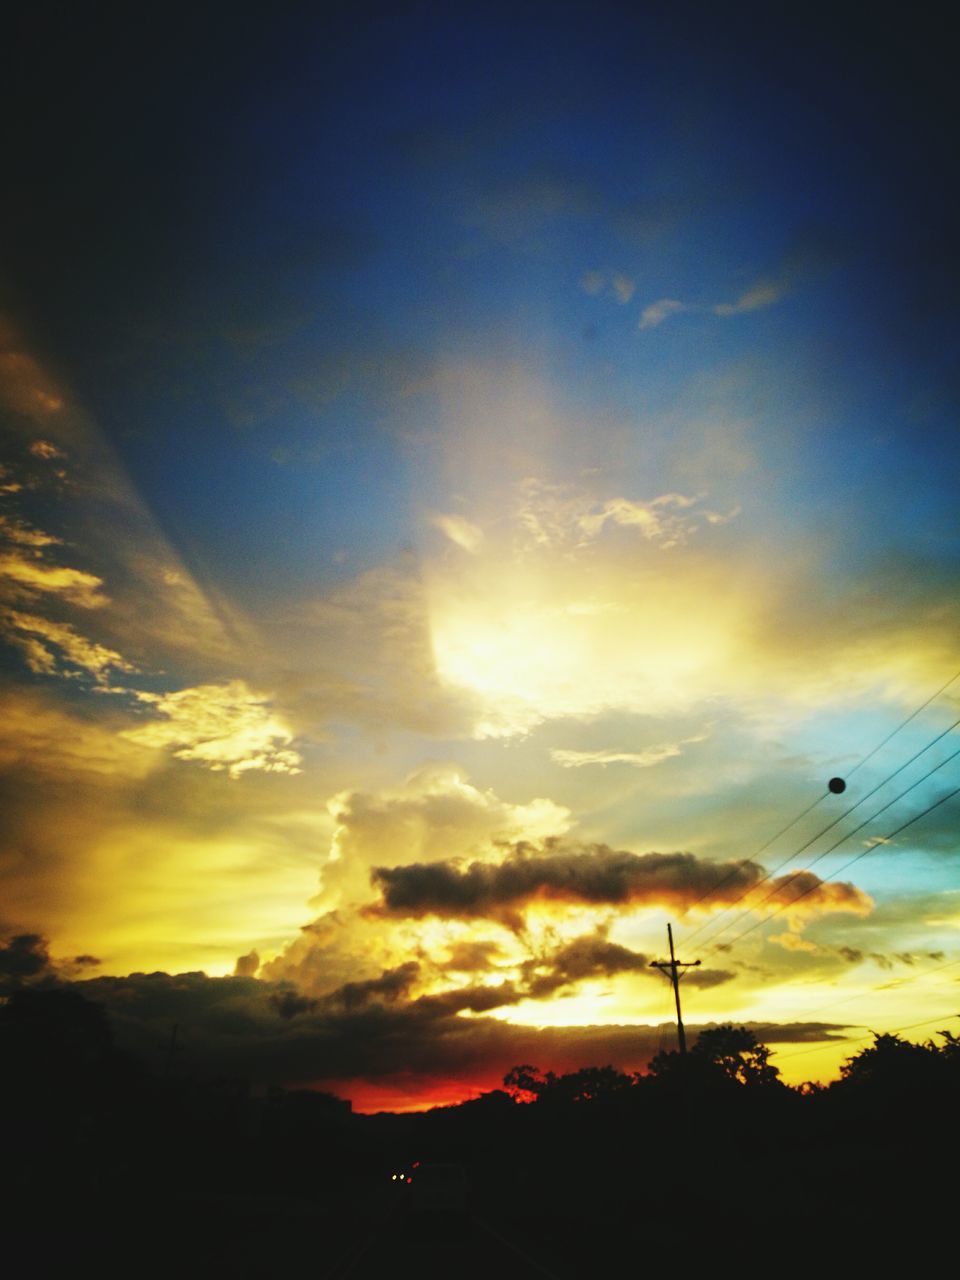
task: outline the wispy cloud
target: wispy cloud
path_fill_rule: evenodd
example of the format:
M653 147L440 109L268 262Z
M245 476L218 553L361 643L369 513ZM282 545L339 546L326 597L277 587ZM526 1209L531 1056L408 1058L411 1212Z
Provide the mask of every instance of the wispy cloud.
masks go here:
M785 269L780 275L760 278L742 293L735 301L710 304L686 303L674 298L663 298L649 305L642 311L638 327L641 331L657 327L670 317L683 313L708 313L721 318L726 318L760 310L776 305L790 293L795 282L795 273Z
M94 677L98 685L106 685L111 670L131 672L137 669L119 653L80 634L72 625L9 609L0 616L0 630L10 642L20 648L30 669L38 674L70 674L74 671L83 671Z
M591 270L581 275L580 288L587 294L594 297L606 294L623 306L627 305L635 295L636 285L634 279L623 272L614 272Z
M756 311L774 305L783 299L790 290L790 284L784 279L767 278L759 280L742 294L735 302L717 304L711 308L715 315L725 317Z
M460 515L438 513L431 516L431 523L453 542L464 550L475 555L479 550L484 540L484 533L479 527Z
M646 768L654 766L665 760L680 756L684 745L703 741L706 735L699 735L695 737L683 739L679 742L655 745L638 752L623 751L612 749L606 750L584 751L561 749L552 749L550 754L554 762L565 768L578 768L590 765L624 764L636 768Z
M0 514L0 537L10 543L23 547L40 548L60 544L61 540L54 536L32 526L23 521Z
M663 298L645 307L641 314L639 325L641 331L659 326L662 322L672 316L691 309L688 305L676 299L668 298Z
M631 300L635 292L635 282L629 277L623 274L615 273L611 280L611 287L618 301L622 305L627 305Z
M665 550L681 545L694 535L703 522L719 523L716 514L698 510L699 498L671 492L647 500L616 497L600 502L587 492L568 486L552 485L530 478L521 487L521 500L517 513L517 520L533 542L542 547L557 546L570 541L582 545L592 542L610 525L634 529L644 538Z
M301 756L289 747L294 735L286 723L271 707L269 699L253 690L241 679L226 683L195 686L164 695L137 693L137 698L151 706L160 718L144 726L123 732L132 742L151 747L172 749L177 758L199 762L214 771L225 771L234 779L251 770L292 774L300 772Z
M85 609L99 608L108 603L102 578L92 573L52 562L49 556L50 548L63 546L63 540L16 516L0 514L0 592L13 599L35 599L39 596L53 596ZM14 491L18 491L22 486L16 485Z
M46 460L60 459L64 459L66 456L65 452L56 446L53 442L42 439L38 439L31 444L29 451L33 456Z
M103 593L103 580L94 574L68 567L48 564L35 555L11 549L0 555L0 579L5 580L14 595L33 597L42 594L58 596L70 603L86 609L100 608L109 601Z

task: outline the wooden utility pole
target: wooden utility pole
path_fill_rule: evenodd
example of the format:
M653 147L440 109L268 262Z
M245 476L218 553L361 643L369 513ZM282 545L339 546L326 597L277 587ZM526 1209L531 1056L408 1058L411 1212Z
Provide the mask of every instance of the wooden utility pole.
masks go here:
M675 958L671 924L667 923L667 927L670 956L670 961L652 961L650 966L658 968L661 972L668 973L673 987L676 1009L679 1049L681 1054L685 1055L687 1051L685 1033L681 1013L679 986L680 971L688 967L695 967L701 964L700 959L690 962L680 962Z

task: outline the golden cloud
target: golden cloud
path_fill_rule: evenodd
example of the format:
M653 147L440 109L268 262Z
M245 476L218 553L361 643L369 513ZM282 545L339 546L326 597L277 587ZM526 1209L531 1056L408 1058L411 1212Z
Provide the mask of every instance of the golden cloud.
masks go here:
M125 731L124 736L135 743L155 748L169 748L177 758L199 762L214 771L225 771L234 779L251 770L291 774L300 772L301 756L289 747L294 735L281 717L271 709L269 699L238 679L222 684L201 685L162 695L137 693L138 700L149 704L160 718L141 727Z
M811 871L804 870L781 876L773 881L773 891L769 900L783 911L791 931L797 932L810 920L833 912L842 912L865 917L874 909L874 899L850 882L824 881Z
M0 579L5 579L13 588L13 594L21 594L31 597L41 594L57 595L72 604L88 609L99 608L109 602L102 592L103 580L93 574L67 567L50 565L35 557L11 549L6 554L0 555Z
M118 652L82 636L72 625L9 609L0 616L0 629L9 641L21 649L31 670L39 674L53 674L64 671L64 664L91 674L99 685L106 685L111 669L130 673L137 669Z

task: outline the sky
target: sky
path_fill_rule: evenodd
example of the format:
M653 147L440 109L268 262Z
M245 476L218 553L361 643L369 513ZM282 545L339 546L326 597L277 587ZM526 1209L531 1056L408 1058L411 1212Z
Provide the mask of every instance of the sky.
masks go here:
M475 1096L520 1061L559 1071L609 1063L634 1071L675 1042L671 989L659 971L670 921L676 938L688 1027L731 1021L755 1027L788 1080L829 1079L873 1030L954 1025L958 948L958 661L956 75L923 12L762 5L521 3L345 5L29 6L4 56L0 288L0 883L0 981L69 983L110 1009L119 1037L161 1068L176 1023L179 1069L338 1092L361 1110L408 1109Z

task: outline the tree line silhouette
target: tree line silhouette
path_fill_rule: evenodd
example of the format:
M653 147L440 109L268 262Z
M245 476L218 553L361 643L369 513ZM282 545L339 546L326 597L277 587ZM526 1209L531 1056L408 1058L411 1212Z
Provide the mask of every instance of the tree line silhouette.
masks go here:
M960 1038L945 1030L921 1044L883 1033L849 1058L829 1085L787 1086L750 1029L726 1024L702 1031L686 1055L661 1051L642 1074L593 1065L563 1075L518 1063L503 1077L503 1086L464 1103L413 1115L355 1116L341 1100L317 1092L276 1088L256 1097L243 1080L205 1079L149 1067L115 1046L106 1012L73 990L23 987L0 1003L0 1109L6 1142L0 1190L14 1222L35 1224L55 1210L73 1243L104 1250L105 1238L91 1234L100 1204L111 1206L111 1238L121 1252L162 1220L166 1231L155 1260L187 1230L205 1242L214 1266L235 1252L238 1266L262 1247L273 1259L286 1248L291 1266L300 1260L320 1213L328 1231L364 1231L391 1170L414 1159L455 1160L467 1169L479 1209L557 1241L592 1275L605 1246L641 1212L647 1222L678 1223L681 1214L674 1188L684 1185L683 1210L716 1231L746 1201L767 1240L787 1229L789 1215L814 1207L826 1184L842 1187L845 1218L863 1224L897 1188L896 1214L909 1204L920 1213L919 1192L909 1180L886 1181L898 1169L921 1170L937 1159L956 1122L960 1097Z

